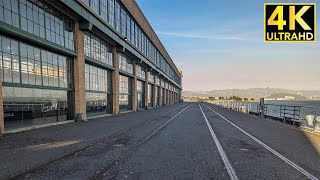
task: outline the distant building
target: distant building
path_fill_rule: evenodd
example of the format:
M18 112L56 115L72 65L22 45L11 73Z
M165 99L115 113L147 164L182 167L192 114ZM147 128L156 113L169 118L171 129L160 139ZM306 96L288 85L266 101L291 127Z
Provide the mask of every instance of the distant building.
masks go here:
M280 101L283 100L287 100L284 98L276 98L276 100Z
M276 98L265 98L265 101L271 101L276 100Z
M295 100L295 97L291 96L285 96L285 100Z

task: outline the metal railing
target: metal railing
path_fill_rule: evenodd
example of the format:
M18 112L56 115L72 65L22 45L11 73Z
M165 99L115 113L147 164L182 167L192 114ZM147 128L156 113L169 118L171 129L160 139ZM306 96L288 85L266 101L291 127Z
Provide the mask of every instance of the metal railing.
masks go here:
M259 116L276 120L280 121L297 126L301 126L301 125L305 124L306 120L305 121L305 116L310 114L315 115L319 115L320 113L320 107L309 106L297 105L290 105L265 103L262 107L259 102L248 102L226 101L208 101L208 103L210 103L230 109L243 112L253 114Z
M284 105L266 104L264 104L264 112L263 114L265 117L274 119L281 120L284 122L291 123L292 125L296 125L296 123L300 123L302 122L301 117L301 107L303 106ZM258 114L261 115L262 111L262 110L261 106L257 103L256 104L256 112L255 111L251 111L251 113L260 113Z

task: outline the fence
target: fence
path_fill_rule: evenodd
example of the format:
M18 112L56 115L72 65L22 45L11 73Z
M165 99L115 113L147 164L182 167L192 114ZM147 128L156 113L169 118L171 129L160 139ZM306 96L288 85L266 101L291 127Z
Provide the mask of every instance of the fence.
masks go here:
M284 122L297 126L302 126L305 122L305 117L310 114L315 115L320 115L320 107L306 106L293 105L289 105L265 103L263 106L256 102L246 102L224 101L207 101L210 103L230 109L243 112L252 114Z

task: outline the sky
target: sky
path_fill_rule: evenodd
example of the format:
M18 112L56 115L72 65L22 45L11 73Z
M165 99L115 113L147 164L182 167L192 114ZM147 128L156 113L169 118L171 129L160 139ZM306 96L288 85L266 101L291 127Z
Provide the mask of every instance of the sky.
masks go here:
M273 88L281 88L297 90L320 90L320 27L318 22L317 27L318 42L314 43L265 43L263 40L263 24L264 2L285 2L277 0L272 1L252 0L230 0L226 1L216 0L136 0L140 7L164 45L166 49L177 66L183 73L183 81L182 79L183 90L190 91L201 91L221 89L229 89L264 88L268 87ZM292 2L312 2L310 1L301 1L293 0ZM317 10L320 6L320 1L317 0ZM320 20L319 12L316 19Z

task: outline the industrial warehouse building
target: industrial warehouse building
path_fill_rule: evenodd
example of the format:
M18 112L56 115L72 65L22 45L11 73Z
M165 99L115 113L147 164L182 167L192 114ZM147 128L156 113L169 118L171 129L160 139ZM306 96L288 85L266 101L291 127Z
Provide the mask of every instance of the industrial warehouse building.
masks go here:
M138 6L135 0L0 0L0 38L1 78L2 82L0 103L0 126L1 134L8 130L38 125L74 120L81 114L83 119L87 119L125 112L153 108L180 102L181 98L181 74Z

